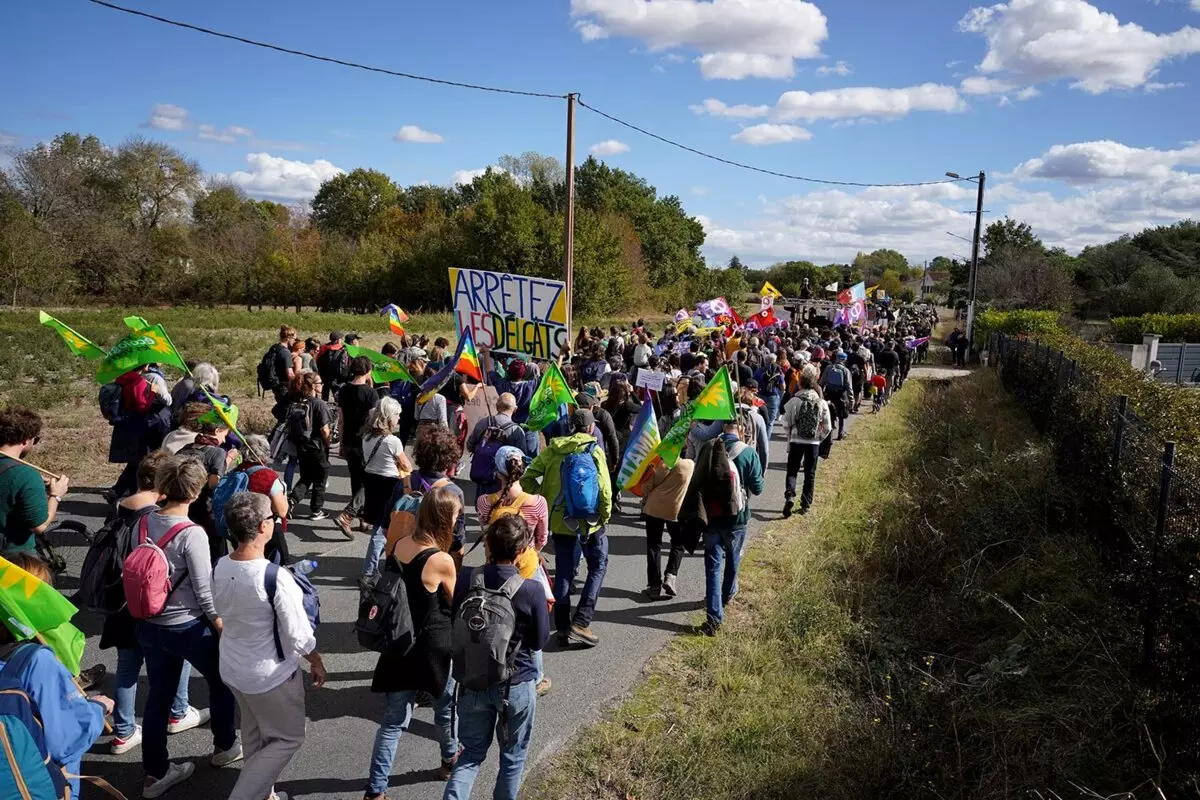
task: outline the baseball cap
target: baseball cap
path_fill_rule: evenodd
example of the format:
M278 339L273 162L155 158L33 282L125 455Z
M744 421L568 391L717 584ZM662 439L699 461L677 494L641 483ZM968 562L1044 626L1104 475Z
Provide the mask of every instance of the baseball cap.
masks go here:
M511 460L516 459L525 460L525 454L518 448L506 445L499 448L496 453L494 460L495 469L499 473L505 474L508 470L507 464Z
M329 336L330 343L335 343L343 339L343 333L340 331L332 331Z
M345 335L345 341L348 343L359 341L361 338L357 332L351 332Z
M590 433L595 423L594 416L590 410L583 408L579 408L571 413L570 420L573 433Z

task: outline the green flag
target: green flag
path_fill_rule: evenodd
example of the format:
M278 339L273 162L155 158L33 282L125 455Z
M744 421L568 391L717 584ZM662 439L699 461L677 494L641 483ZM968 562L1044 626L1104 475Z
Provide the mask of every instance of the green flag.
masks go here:
M105 356L104 350L62 322L40 310L39 315L39 323L56 331L73 354L88 359L99 359Z
M652 461L655 456L659 457L668 468L673 468L682 453L693 422L699 420L729 420L735 418L734 399L731 381L726 367L722 367L696 398L684 406L679 417L658 445L644 461Z
M129 316L124 318L123 322L132 332L139 332L152 327L149 322L140 316Z
M347 344L345 348L350 358L364 356L371 360L373 365L372 378L376 384L390 383L396 380L404 380L416 384L418 383L404 365L400 361L369 349Z
M97 381L102 385L114 381L117 377L148 364L161 364L175 367L187 372L187 366L160 324L130 334L115 344L109 351L102 362L96 376Z
M85 642L85 635L69 622L78 609L54 588L0 556L0 615L5 626L17 639L31 639L39 636L52 648L59 659L72 675L78 675Z
M561 404L573 405L575 400L561 371L556 364L550 362L531 400L527 426L529 430L541 430L557 420L560 414Z

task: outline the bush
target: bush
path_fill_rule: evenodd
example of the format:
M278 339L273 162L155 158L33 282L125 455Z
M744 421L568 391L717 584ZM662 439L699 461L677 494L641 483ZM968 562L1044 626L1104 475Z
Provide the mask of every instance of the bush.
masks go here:
M1112 320L1114 335L1118 343L1141 344L1143 340L1143 335L1149 333L1162 335L1162 342L1187 342L1191 343L1200 342L1200 314L1147 314L1137 317L1120 317Z
M1059 321L1059 313L1054 311L1042 311L1024 310L1000 311L988 309L977 315L975 322L974 341L985 343L992 333L1000 333L1012 336L1035 338L1043 338L1062 333L1064 329Z

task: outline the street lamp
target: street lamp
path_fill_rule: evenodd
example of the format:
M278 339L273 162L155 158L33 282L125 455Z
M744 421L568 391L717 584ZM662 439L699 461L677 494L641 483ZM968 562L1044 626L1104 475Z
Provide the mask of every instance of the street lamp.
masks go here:
M967 321L966 333L970 344L974 348L973 332L978 275L978 268L984 193L986 174L981 170L977 177L962 177L954 172L945 172L946 176L955 180L963 180L977 183L978 188L975 225L972 243L972 250L971 267L969 279Z

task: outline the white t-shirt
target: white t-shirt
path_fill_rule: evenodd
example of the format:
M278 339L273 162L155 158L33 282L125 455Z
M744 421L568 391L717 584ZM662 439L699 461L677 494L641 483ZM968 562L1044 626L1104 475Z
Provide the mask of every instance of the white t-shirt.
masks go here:
M278 629L284 655L283 662L278 660L273 635L275 616L267 600L265 577L268 560L237 561L225 556L219 560L213 572L213 600L224 625L219 650L220 677L229 686L244 694L262 694L282 685L298 668L299 658L312 652L316 646L315 634L303 608L301 592L287 569L279 568L274 609L278 617Z
M399 477L399 473L396 463L398 457L403 451L403 445L398 437L394 435L388 435L381 440L379 436L366 436L363 440L363 454L369 459L366 465L366 472L377 476L394 477ZM378 443L378 451L374 450Z

